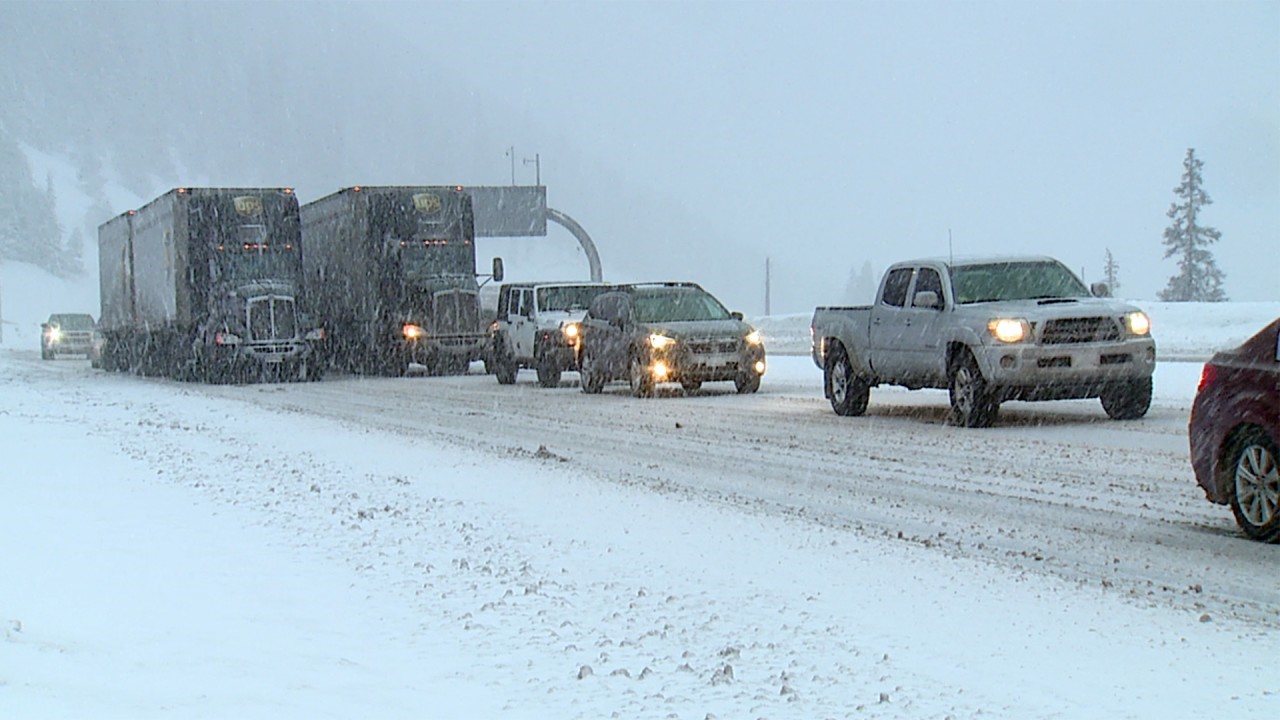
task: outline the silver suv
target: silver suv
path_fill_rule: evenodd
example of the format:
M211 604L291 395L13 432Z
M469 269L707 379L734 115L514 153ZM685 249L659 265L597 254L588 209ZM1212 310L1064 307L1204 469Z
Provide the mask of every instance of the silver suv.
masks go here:
M580 369L583 391L598 394L608 380L627 379L633 396L652 397L656 383L679 382L686 391L693 392L709 381L732 381L740 394L757 392L766 367L765 350L759 333L743 321L741 313L729 312L716 298L696 284L671 282L624 285L595 299L583 321Z

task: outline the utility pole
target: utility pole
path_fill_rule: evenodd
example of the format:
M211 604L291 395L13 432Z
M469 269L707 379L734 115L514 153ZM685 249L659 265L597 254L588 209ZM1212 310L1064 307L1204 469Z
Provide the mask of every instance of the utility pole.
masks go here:
M767 256L765 266L765 316L771 315L771 258Z
M535 166L535 186L541 186L540 175L540 154L535 152L535 156L532 160L532 162ZM523 162L525 166L529 166L531 159L524 157Z
M514 146L510 146L505 154L510 158L511 176L511 185L516 186L515 171L515 162L516 162L514 150Z

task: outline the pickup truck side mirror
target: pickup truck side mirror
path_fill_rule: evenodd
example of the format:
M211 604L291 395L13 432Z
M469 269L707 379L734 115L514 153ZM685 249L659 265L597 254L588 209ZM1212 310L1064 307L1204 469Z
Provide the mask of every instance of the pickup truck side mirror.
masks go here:
M1111 288L1106 282L1096 282L1091 285L1090 289L1093 296L1101 298L1107 298L1111 297Z
M741 321L745 318L742 312L735 311L731 313L731 317L736 320Z
M916 293L913 300L912 305L918 308L939 309L940 307L938 295L935 291L927 290Z
M498 257L494 257L492 263L492 277L494 282L501 282L504 277L504 268L502 258Z

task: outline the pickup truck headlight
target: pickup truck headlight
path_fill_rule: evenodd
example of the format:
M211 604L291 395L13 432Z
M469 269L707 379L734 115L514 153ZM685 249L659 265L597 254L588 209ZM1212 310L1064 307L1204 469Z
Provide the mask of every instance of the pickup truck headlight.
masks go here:
M664 335L656 334L652 334L648 336L648 341L651 347L655 349L663 349L676 343L675 339Z
M1138 311L1127 313L1125 319L1125 324L1126 328L1130 334L1138 336L1144 336L1149 334L1150 330L1150 321L1148 316L1144 312Z
M997 318L989 321L988 328L991 335L1000 342L1009 343L1015 343L1025 341L1030 335L1030 327L1027 320L1014 318Z
M571 342L575 341L579 336L581 331L580 324L575 322L571 322L564 325L561 330L566 339Z
M402 332L405 339L410 340L415 340L425 336L426 332L421 326L407 323L402 326Z
M747 344L752 345L760 345L762 341L762 338L758 330L753 330L746 335L744 339Z
M57 343L61 341L62 337L62 331L57 327L49 327L46 332L47 339L52 343Z

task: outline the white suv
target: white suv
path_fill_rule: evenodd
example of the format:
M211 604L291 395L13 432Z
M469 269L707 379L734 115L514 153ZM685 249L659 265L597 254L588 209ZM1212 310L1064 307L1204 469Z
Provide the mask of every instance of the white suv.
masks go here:
M496 319L490 329L489 367L501 384L514 384L519 368L532 368L536 370L539 384L544 387L558 387L563 370L576 370L581 320L594 297L614 287L603 283L585 282L527 282L503 284L500 289Z

